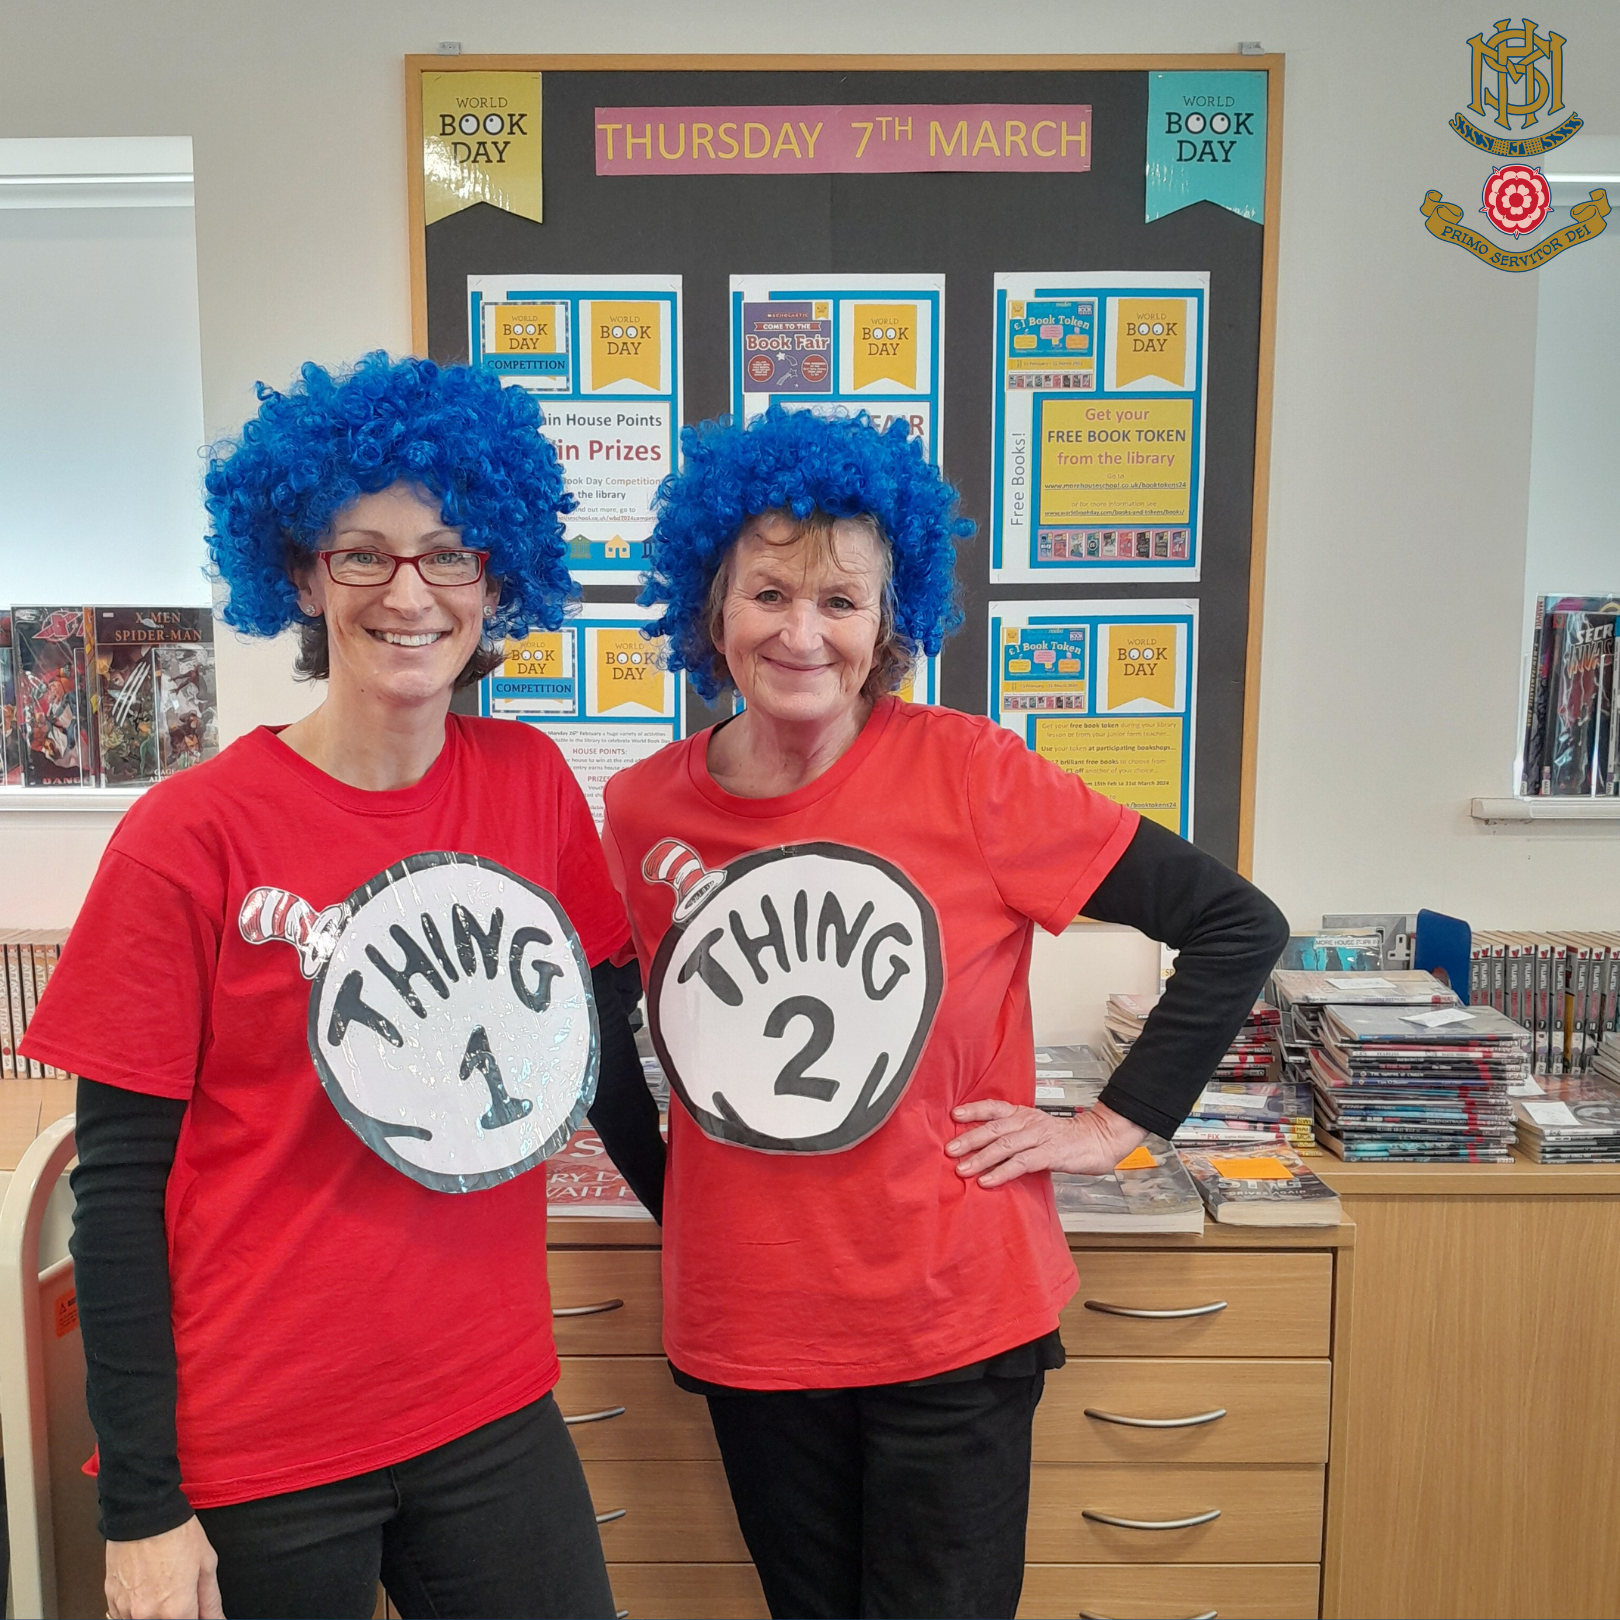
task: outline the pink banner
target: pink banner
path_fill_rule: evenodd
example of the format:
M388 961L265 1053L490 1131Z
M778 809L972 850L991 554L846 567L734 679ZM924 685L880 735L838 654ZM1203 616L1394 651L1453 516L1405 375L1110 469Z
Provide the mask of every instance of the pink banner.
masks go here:
M996 172L1082 172L1090 169L1091 109L1088 105L1005 104L871 104L867 105L656 107L598 108L595 117L597 175L795 174L969 171Z

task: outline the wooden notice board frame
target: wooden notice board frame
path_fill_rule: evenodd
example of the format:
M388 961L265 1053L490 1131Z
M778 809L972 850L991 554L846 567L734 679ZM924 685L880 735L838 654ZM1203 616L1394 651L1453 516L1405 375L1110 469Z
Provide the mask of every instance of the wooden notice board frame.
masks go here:
M482 54L457 56L417 55L405 57L406 160L408 196L408 237L413 351L429 353L428 257L422 170L422 74L464 71L524 71L550 75L579 73L710 74L975 74L1134 73L1226 70L1267 73L1267 140L1255 388L1252 497L1247 588L1247 631L1243 653L1239 790L1234 854L1241 873L1253 871L1254 802L1272 427L1278 246L1280 230L1284 57L1280 54L1053 55L693 55L671 54L579 55ZM1021 586L992 587L1001 597L1028 594ZM1157 589L1171 595L1201 589L1167 583ZM710 99L696 83L688 100L699 105ZM859 82L847 86L846 99L860 100ZM1090 587L1076 581L1069 594L1091 593ZM769 102L772 96L763 85L755 100ZM739 264L730 267L741 272L757 267Z

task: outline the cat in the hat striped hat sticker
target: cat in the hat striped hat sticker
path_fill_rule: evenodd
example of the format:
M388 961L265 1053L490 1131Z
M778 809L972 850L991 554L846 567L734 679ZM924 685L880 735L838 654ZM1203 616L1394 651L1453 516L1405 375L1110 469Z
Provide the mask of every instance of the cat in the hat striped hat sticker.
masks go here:
M431 1190L459 1193L490 1187L536 1167L568 1140L595 1098L600 1036L587 963L571 923L554 896L493 861L464 853L425 852L401 860L322 912L282 888L256 887L239 907L238 930L250 945L290 944L311 987L306 1042L321 1084L347 1125L388 1164Z
M824 1153L850 1148L878 1129L890 1116L910 1081L930 1031L943 988L944 968L938 920L930 901L899 867L863 850L822 842L755 851L711 872L687 845L668 837L651 849L642 863L643 878L673 890L672 925L661 941L648 982L649 1024L655 1048L675 1094L708 1137L765 1152Z

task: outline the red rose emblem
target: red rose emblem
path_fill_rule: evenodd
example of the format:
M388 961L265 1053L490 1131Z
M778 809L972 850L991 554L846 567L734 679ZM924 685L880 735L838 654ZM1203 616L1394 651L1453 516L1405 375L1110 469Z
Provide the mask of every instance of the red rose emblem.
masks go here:
M1551 208L1550 188L1540 169L1521 164L1510 164L1495 169L1485 184L1482 209L1493 226L1507 234L1523 235L1535 230L1545 219Z

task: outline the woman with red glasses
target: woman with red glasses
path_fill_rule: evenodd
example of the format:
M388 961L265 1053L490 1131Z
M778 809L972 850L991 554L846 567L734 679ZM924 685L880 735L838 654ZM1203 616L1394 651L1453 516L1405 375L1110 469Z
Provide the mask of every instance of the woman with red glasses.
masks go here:
M547 1291L544 1175L530 1175L589 1113L612 1151L636 1131L651 1152L620 1155L627 1178L656 1214L663 1180L655 1114L607 963L629 932L584 799L552 743L534 728L450 714L451 695L493 667L500 638L558 626L572 594L558 514L572 507L533 400L477 372L373 354L339 378L311 364L287 394L267 390L238 442L216 448L207 476L211 553L228 594L226 622L261 636L300 626L300 673L328 683L322 704L295 725L259 729L142 797L115 833L29 1034L31 1054L79 1074L74 1258L100 1472L109 1615L370 1616L379 1577L402 1615L612 1615L613 1605L585 1478L550 1391L558 1378Z

